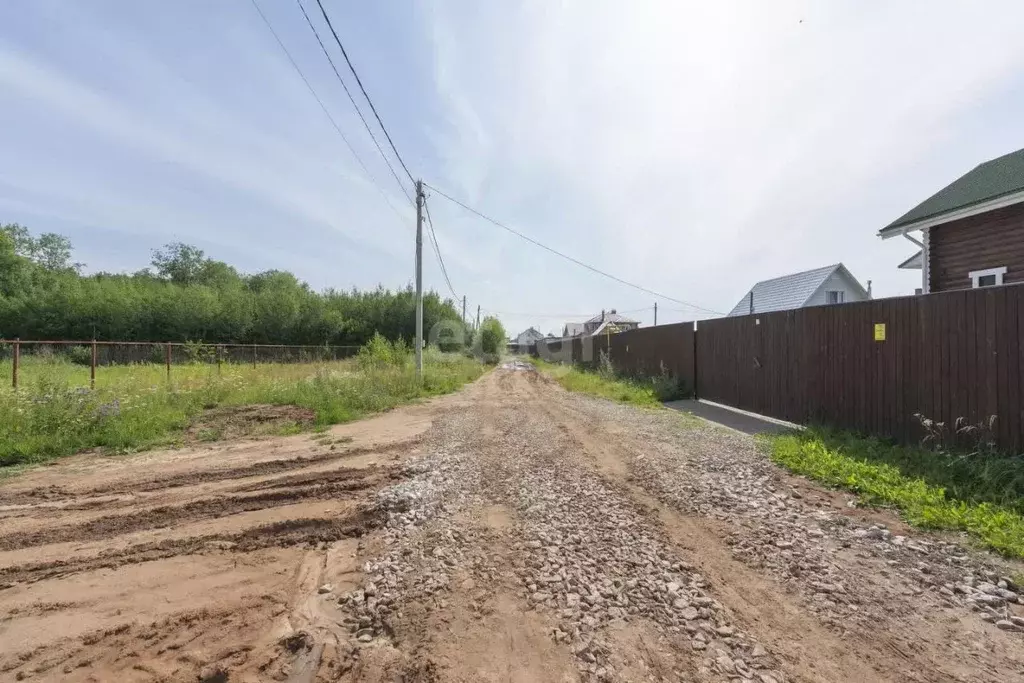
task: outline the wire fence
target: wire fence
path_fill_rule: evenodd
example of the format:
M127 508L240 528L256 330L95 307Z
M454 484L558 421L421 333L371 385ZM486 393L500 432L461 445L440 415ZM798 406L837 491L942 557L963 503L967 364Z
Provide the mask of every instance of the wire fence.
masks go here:
M26 362L48 361L69 363L89 368L90 386L95 387L97 369L107 366L146 365L164 365L170 382L173 365L206 364L220 369L226 364L248 364L255 367L259 364L280 363L320 363L343 360L354 356L359 352L360 346L317 345L231 344L210 344L190 342L154 342L47 340L0 339L0 363L10 363L11 387L18 389L21 370Z

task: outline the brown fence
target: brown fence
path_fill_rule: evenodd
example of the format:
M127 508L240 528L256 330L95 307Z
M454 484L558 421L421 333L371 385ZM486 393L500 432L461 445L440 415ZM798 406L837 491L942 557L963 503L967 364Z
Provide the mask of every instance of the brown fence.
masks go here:
M651 376L667 374L679 380L685 393L693 392L694 386L694 323L686 322L633 330L616 334L595 337L594 356L599 359L601 352L607 352L610 361L617 371L630 376Z
M633 330L614 334L542 340L537 343L537 355L546 359L590 366L594 366L600 361L601 355L607 353L610 361L617 371L630 376L649 376L667 374L679 380L684 391L692 392L695 383L694 368L694 323L686 322Z
M11 385L16 389L19 384L19 372L24 362L38 359L61 360L90 368L90 384L95 385L97 368L114 365L147 364L165 365L170 380L172 365L190 363L205 363L219 367L226 363L257 365L261 363L309 363L341 360L358 354L359 346L309 345L228 344L214 344L163 342L83 341L67 341L0 339L0 362L11 362L10 375Z
M924 436L915 414L946 423L950 431L959 417L974 425L996 415L995 435L1001 447L1016 452L1024 448L1021 387L1024 369L1024 288L1008 286L804 309L699 322L697 338L698 396L796 423L818 422L911 442Z
M564 340L574 362L592 363L606 350L614 368L628 374L656 374L662 364L705 399L797 423L821 423L914 443L925 435L916 413L945 424L951 433L958 418L975 425L995 416L994 435L1002 450L1024 452L1024 285L1011 285L700 321L695 331L692 323L646 328L604 337Z

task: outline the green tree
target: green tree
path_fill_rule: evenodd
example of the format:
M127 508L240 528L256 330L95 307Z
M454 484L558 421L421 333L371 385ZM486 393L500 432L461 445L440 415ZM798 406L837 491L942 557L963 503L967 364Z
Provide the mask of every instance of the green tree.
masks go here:
M487 316L481 323L477 333L477 344L484 353L490 355L500 355L505 349L507 342L507 336L504 328L498 319L492 316Z
M23 225L0 225L0 336L45 339L88 339L138 341L191 341L214 343L344 344L363 345L378 333L389 341L410 345L415 331L415 291L409 286L395 291L386 289L316 292L289 272L274 270L245 276L227 263L206 258L199 248L176 242L154 252L152 267L131 274L103 273L81 275L71 261L71 243L63 236L51 234L34 237ZM429 331L440 320L460 320L453 303L430 291L424 295L424 328Z
M178 242L168 244L163 247L152 252L152 265L159 276L178 284L191 284L197 280L205 264L204 251L194 246Z
M28 259L18 253L17 238L7 231L8 225L0 229L0 294L7 296L12 296L26 289L30 276L31 264Z
M72 269L78 270L81 266L71 262L72 246L70 241L67 237L54 233L44 233L36 240L35 253L33 260L46 270L57 271Z

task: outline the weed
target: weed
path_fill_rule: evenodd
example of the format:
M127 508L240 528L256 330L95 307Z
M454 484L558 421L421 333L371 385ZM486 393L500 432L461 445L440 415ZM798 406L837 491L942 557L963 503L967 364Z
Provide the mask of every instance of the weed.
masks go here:
M280 436L287 436L299 434L304 431L304 426L297 422L290 422L292 423L285 424L272 431L272 434Z
M197 440L201 442L210 442L219 440L222 435L222 430L211 428L200 430L197 436Z
M957 451L971 455L996 454L996 434L995 430L997 415L992 415L986 420L973 424L969 423L965 417L957 417L951 431L944 422L932 420L920 413L915 413L913 416L918 422L926 433L921 442L922 446L941 452L950 452Z
M661 403L652 385L631 380L618 379L606 370L599 369L596 373L564 365L554 364L534 359L532 361L538 368L551 376L569 391L589 394L639 406L660 407Z
M819 428L811 428L801 433L764 436L773 460L793 471L830 485L853 490L867 503L898 507L909 523L925 528L966 531L987 546L1011 557L1024 557L1024 458L1003 456L979 457L957 456L929 451L923 448L891 445L874 438L862 438L848 433Z
M39 360L24 363L20 390L0 389L0 467L39 462L94 447L123 452L182 442L182 432L206 407L262 404L294 405L310 409L315 415L315 429L386 410L408 401L453 391L483 374L485 365L459 354L443 354L431 348L425 352L422 383L417 380L406 345L376 338L357 359L316 364L264 364L254 368L248 365L224 364L221 370L200 363L173 367L172 384L167 384L164 366L151 364L104 367L95 391L88 390L88 369L59 359ZM199 434L201 441L219 438L212 429ZM287 426L287 433L297 433L299 426Z

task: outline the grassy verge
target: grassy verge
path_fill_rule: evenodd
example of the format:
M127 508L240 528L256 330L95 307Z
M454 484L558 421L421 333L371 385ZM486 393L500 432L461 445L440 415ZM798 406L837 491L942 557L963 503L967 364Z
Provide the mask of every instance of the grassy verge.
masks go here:
M570 391L585 393L633 405L649 407L662 407L653 382L644 382L615 378L603 373L584 371L568 365L550 363L539 359L531 359L530 362L557 381L565 388Z
M208 365L174 366L169 386L162 366L140 365L101 369L101 385L91 392L79 367L64 363L50 363L29 369L31 378L18 391L0 390L0 466L6 467L38 462L96 447L122 451L137 450L181 441L183 430L206 408L260 404L293 405L313 410L318 427L343 422L388 409L410 400L450 392L479 377L486 368L479 361L457 354L443 354L429 349L425 355L423 382L417 382L409 351L380 340L369 345L355 360L318 364L225 365L220 372Z
M832 486L853 490L867 503L897 507L909 523L924 528L965 531L988 547L1010 557L1024 558L1024 458L988 455L950 455L913 447L895 446L877 440L824 429L811 428L801 433L765 436L772 459L792 471Z

